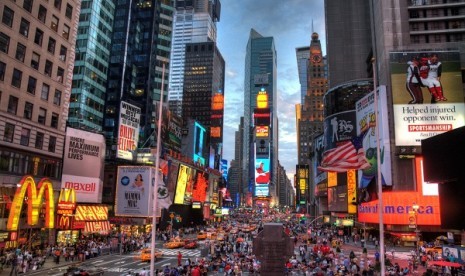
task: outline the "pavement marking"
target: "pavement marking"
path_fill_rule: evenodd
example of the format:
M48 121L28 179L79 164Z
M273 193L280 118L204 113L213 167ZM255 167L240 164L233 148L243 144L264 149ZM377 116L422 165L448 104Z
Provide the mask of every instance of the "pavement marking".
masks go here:
M95 264L100 263L105 261L103 260L96 260L98 261L91 262L91 264Z

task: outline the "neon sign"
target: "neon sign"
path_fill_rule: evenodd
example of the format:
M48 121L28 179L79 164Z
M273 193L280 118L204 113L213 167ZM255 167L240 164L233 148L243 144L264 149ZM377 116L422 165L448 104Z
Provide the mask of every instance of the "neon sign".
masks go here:
M32 176L24 176L18 184L13 201L7 224L7 230L12 231L16 231L18 228L22 207L24 202L27 201L28 210L27 213L27 224L31 226L37 225L44 198L45 200L45 221L44 228L54 228L55 220L55 205L53 189L53 183L47 178L41 179L37 186ZM26 195L26 190L27 192L27 198Z

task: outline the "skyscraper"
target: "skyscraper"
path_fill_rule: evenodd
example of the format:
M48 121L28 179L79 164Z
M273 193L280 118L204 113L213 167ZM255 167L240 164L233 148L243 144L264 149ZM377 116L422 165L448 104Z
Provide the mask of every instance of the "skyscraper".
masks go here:
M270 123L269 140L270 142L269 167L271 175L270 180L270 195L276 197L276 174L278 163L278 149L277 86L276 80L277 74L277 60L275 46L273 37L264 37L255 30L251 28L246 50L245 69L244 92L244 121L243 168L245 168L244 177L244 186L248 188L244 193L248 192L252 193L254 188L255 162L254 128L253 113L255 108L257 108L257 96L260 91L265 91L267 95L267 105L270 112Z
M75 63L68 121L69 125L75 128L89 129L98 131L102 130L108 67L110 54L113 19L115 7L112 1L101 0L97 1L83 1L81 8L80 20L78 30L78 36L76 42L76 59Z
M23 175L31 175L36 178L49 177L56 188L60 187L59 182L61 174L65 135L75 54L75 44L80 11L80 1L67 0L41 1L24 0L19 2L9 1L0 1L0 123L0 187L10 187L16 189L16 185ZM12 189L4 193L12 195L14 191Z
M310 47L308 46L306 47L302 47L296 48L296 54L297 62L300 87L301 87L301 99L300 103L302 104L304 103L304 99L307 92L307 82L308 70L310 55Z
M170 103L170 109L181 117L182 109L185 59L185 48L187 43L212 42L216 42L217 34L216 22L218 22L220 18L221 5L219 0L190 0L186 1L178 0L175 3L175 12L174 16L171 56L169 84L169 95L168 99Z
M121 107L122 103L132 109L140 108L140 122L136 125L140 126L135 146L131 148L132 152L127 159L131 161L136 147L149 147L155 145L154 130L155 124L154 119L156 111L154 103L160 100L163 64L169 69L170 42L173 8L169 0L157 0L138 2L128 1L118 1L115 7L114 28L112 36L110 59L108 77L104 123L103 130L107 140L107 157L113 160L117 155L117 142L119 131ZM168 73L165 73L164 92L165 99L168 83Z

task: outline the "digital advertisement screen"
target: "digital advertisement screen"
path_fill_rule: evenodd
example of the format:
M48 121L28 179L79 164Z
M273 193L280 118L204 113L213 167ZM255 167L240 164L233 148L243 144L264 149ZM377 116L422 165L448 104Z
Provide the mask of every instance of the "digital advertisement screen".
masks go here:
M192 191L193 187L194 177L195 170L185 165L180 164L179 168L178 177L175 195L174 200L174 204L179 204L190 205L192 202Z
M421 146L421 140L463 126L465 113L462 78L459 52L451 51L439 51L435 52L390 52L390 59L391 81L395 131L395 146Z
M269 127L267 126L257 126L255 127L256 131L256 137L268 137L269 135Z
M269 184L270 180L270 159L261 159L257 158L256 160L255 158L255 181L256 185L261 184Z
M263 197L269 196L269 185L265 184L257 184L255 187L255 196L259 197L261 196L265 196Z
M205 203L208 186L208 174L207 174L202 171L197 171L196 174L195 183L193 189L192 196L192 200L195 201Z
M194 154L193 159L196 164L203 166L205 166L205 159L203 155L204 153L204 148L206 141L206 129L196 122L195 121L194 128Z

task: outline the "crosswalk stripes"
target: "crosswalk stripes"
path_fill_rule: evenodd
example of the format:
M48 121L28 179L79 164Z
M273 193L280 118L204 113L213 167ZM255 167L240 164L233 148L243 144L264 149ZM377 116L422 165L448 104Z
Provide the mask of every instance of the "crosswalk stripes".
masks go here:
M200 251L196 249L164 249L166 248L160 249L162 251L163 255L164 256L177 256L180 251L183 256L184 257L191 257L200 256Z

